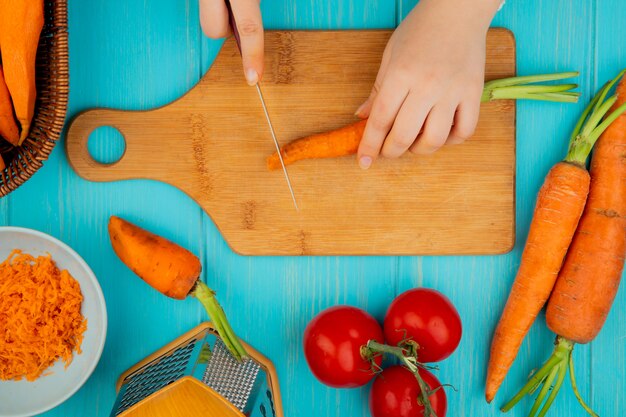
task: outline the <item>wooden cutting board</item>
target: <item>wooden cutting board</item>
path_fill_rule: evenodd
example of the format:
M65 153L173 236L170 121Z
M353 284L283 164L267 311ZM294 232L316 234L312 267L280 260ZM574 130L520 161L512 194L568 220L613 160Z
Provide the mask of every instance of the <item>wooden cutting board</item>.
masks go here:
M268 172L264 159L275 150L255 89L244 84L239 53L232 38L226 42L210 70L189 93L162 108L142 112L101 109L87 110L72 121L67 132L67 152L70 163L79 175L91 181L111 181L140 178L167 182L188 194L209 214L233 250L246 255L400 255L429 254L494 254L508 252L514 244L515 108L511 100L483 104L476 135L464 145L447 147L431 156L407 155L396 161L378 161L369 171L361 171L353 156L333 160L303 161L288 167L301 211L295 211L281 171ZM370 93L390 31L277 31L266 33L266 71L262 85L269 111L281 144L309 134L336 128L355 120L353 112ZM493 79L515 75L515 41L510 31L494 28L488 32L486 78ZM127 148L121 160L108 166L96 162L87 151L88 136L95 128L107 125L117 128L125 138Z

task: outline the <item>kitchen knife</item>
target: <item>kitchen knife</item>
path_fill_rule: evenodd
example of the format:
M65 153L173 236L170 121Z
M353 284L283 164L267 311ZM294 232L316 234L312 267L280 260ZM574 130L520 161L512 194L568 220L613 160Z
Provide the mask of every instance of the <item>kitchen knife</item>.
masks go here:
M271 121L259 82L257 82L255 86L269 127L274 144L276 148L285 178L295 207L297 211L299 210L293 189L287 170L282 157L279 143L276 136L274 128ZM225 0L229 15L229 22L240 53L242 53L240 38L232 8L229 0Z

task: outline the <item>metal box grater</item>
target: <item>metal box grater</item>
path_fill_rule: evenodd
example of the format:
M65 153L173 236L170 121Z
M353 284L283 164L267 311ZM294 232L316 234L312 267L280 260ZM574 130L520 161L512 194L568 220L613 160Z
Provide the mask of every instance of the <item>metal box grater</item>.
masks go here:
M242 343L251 358L242 363L237 362L228 351L211 323L203 323L143 360L121 375L117 383L118 395L110 417L151 415L155 413L136 413L141 408L155 407L150 402L162 401L164 394L170 402L179 385L194 381L194 391L200 386L212 404L216 399L228 405L233 411L232 416L265 417L283 417L283 411L277 376L274 366L269 360L245 343ZM224 412L216 411L212 414L201 414L207 417L223 416ZM169 412L170 417L180 417ZM181 412L181 417L188 415Z

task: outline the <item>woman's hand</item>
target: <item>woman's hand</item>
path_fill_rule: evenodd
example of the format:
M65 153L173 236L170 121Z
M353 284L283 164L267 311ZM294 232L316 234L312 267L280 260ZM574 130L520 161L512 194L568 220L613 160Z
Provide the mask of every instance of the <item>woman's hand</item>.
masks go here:
M245 77L249 85L254 85L261 79L264 68L264 43L263 26L260 8L260 0L230 0L233 13L240 37ZM200 10L200 21L202 29L207 36L214 39L228 37L232 32L229 23L228 9L224 0L199 0Z
M369 118L358 152L359 165L366 170L380 154L388 159L398 157L408 150L417 154L428 154L434 152L446 143L453 144L460 143L472 136L477 124L484 79L486 33L493 16L502 0L421 0L396 30L387 44L377 78L370 97L357 111L357 116Z

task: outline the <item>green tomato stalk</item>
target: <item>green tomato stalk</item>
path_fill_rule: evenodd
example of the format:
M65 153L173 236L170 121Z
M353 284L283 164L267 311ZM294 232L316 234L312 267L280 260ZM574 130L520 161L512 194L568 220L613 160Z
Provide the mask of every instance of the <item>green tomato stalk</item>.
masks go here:
M431 389L425 382L419 373L419 369L429 369L417 360L417 352L420 346L412 340L405 341L399 346L391 346L379 343L371 339L366 345L361 347L361 355L365 360L369 360L372 365L374 372L380 372L373 359L379 355L388 354L398 359L402 365L410 371L415 377L420 388L420 392L418 400L420 404L424 406L424 417L437 417L437 416L430 402L429 397L443 387L438 387Z

